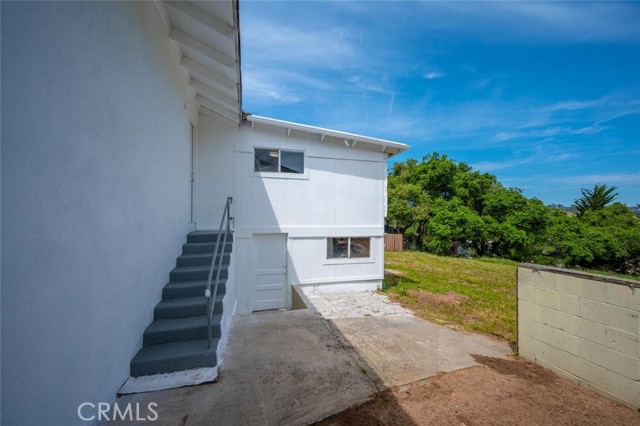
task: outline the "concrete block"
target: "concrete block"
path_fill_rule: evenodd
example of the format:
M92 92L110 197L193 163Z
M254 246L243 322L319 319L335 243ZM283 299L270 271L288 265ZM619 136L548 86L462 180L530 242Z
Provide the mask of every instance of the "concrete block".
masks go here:
M518 334L523 336L527 336L535 338L536 334L536 322L532 320L522 316L520 316L518 320Z
M519 344L518 354L520 357L528 361L536 363L535 362L535 356L532 354L528 352L521 349Z
M608 283L606 290L606 302L622 307L635 310L640 312L640 288L632 292L631 287L612 283Z
M630 401L626 400L615 394L611 392L593 384L585 380L581 379L578 386L584 387L591 390L614 401L618 402L629 407L633 409L637 409L638 407Z
M628 378L611 371L608 371L607 390L623 399L632 403L636 408L640 408L640 382Z
M518 338L519 339L518 344L518 350L520 355L531 361L535 361L535 356L534 352L535 348L535 338L531 336L525 335L519 335ZM524 355L526 354L530 357L528 358Z
M527 359L536 361L541 358L550 363L555 365L555 355L556 349L550 345L528 336L520 336L519 340L519 350L522 356L526 354L534 359L528 357Z
M640 380L640 360L604 346L586 340L580 339L580 356L586 360L612 371L634 380Z
M636 358L640 358L640 334L630 333L615 328L607 327L606 330L606 346L610 348Z
M604 368L579 357L575 357L575 359L569 359L566 355L571 355L561 351L558 351L557 356L559 365L563 365L567 367L568 370L578 377L589 382L605 389L607 389L607 374L608 370Z
M580 378L563 369L557 366L553 366L549 364L549 366L543 366L553 371L559 376L570 381L575 384L579 385Z
M577 355L580 353L580 339L576 336L548 326L538 323L536 325L536 334L535 338L540 341L567 352Z
M531 269L527 268L518 268L518 283L520 283L536 287L548 289L555 290L555 280L556 282L555 274L550 273Z
M557 327L557 311L540 305L535 305L535 320L540 323L553 327Z
M606 346L606 327L602 324L591 321L574 315L558 312L557 315L557 323L556 328L566 332L605 346Z
M532 320L536 320L536 304L524 301L518 301L518 313L519 317L527 318Z
M526 301L528 302L535 303L535 292L536 288L532 286L524 284L518 283L518 300Z
M571 314L578 315L579 311L579 297L539 288L536 291L536 303L542 306L559 311L565 312Z
M533 342L533 348L532 352L535 356L537 360L541 358L549 363L556 365L556 348L548 344L535 339Z
M593 301L586 299L580 299L580 309L579 316L615 328L632 333L638 333L639 321L639 312L633 310L610 304Z
M559 275L556 278L556 290L559 292L593 300L602 302L606 302L606 291L607 283L566 275Z

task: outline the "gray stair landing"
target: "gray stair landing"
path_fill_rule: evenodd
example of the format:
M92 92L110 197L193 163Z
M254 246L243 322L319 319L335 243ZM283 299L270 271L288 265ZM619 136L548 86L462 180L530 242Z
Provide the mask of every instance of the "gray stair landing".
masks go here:
M143 336L143 347L130 363L130 373L132 377L149 376L217 366L216 350L221 334L221 323L228 270L232 248L233 235L229 234L226 244L220 250L216 259L212 286L215 285L218 263L221 259L220 272L220 282L214 304L214 313L211 326L211 332L213 337L212 348L207 348L207 300L204 294L218 232L204 231L197 231L187 234L187 243L183 245L183 253L176 259L176 266L169 274L170 280L163 288L162 299L154 309L154 320L146 329Z

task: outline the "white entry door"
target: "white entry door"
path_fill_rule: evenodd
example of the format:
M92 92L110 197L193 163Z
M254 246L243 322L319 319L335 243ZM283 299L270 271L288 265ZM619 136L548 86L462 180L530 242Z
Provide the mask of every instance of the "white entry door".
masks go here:
M286 275L287 271L286 240L286 235L282 234L266 234L264 235L254 235L253 240L253 255L255 275L254 311L285 308L286 306Z

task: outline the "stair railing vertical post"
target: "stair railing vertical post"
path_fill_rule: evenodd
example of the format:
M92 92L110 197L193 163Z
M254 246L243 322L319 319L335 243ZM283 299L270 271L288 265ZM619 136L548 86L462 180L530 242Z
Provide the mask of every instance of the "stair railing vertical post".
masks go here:
M228 197L226 202L217 236L212 259L208 275L207 286L205 290L205 296L207 299L207 328L208 348L211 349L212 343L212 320L220 277L221 268L227 241L227 237L230 230L230 221L234 219L230 215L230 206L232 202L232 197ZM221 254L216 266L216 258L218 255L223 229L224 226L224 235L222 247L222 251ZM213 272L217 265L216 279L213 293L212 294L211 289L213 278ZM226 228L225 225L225 218L226 220Z

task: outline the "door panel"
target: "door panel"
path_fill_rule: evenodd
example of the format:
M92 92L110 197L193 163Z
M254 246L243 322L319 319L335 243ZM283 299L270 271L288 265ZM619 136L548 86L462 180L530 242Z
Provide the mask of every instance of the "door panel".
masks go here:
M286 306L286 235L280 234L270 234L268 235L254 235L253 240L253 254L255 275L255 286L254 311L285 308Z

